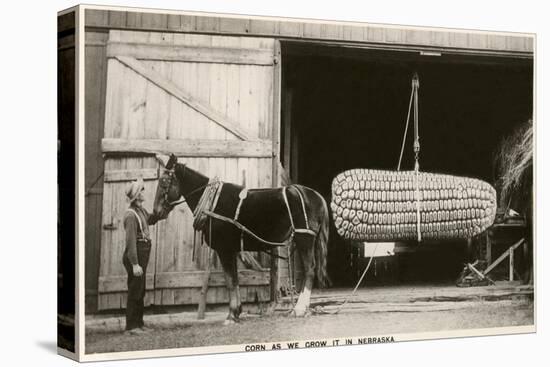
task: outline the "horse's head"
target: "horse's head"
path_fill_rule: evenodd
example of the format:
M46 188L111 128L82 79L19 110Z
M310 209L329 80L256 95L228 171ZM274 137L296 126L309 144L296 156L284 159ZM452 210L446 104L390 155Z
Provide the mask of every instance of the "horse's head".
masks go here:
M172 203L178 200L182 195L179 183L175 173L175 167L177 160L176 156L172 154L169 159L161 176L158 183L153 206L153 210L156 215L166 216L173 207Z

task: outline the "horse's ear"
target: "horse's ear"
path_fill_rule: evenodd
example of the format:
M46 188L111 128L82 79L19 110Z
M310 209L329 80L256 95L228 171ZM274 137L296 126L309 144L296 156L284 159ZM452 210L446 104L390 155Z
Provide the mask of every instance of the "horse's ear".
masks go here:
M171 170L177 162L177 157L173 154L171 154L168 160L168 161L165 166L166 169Z
M169 160L169 157L166 155L160 154L156 154L155 157L162 167L166 167L167 164Z

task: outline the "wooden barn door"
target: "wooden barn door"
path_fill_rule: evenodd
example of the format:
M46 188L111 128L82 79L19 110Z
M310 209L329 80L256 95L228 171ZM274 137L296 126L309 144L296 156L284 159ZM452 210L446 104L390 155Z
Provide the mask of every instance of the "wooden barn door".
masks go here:
M99 309L126 307L126 275L121 261L124 248L124 233L122 217L127 206L124 190L129 181L141 176L145 179L147 200L144 207L151 209L160 167L153 153L175 153L179 160L211 177L216 176L225 181L245 184L249 187L270 187L277 182L273 162L277 160L278 118L276 111L278 84L278 48L274 39L146 32L110 31L107 49L108 63L104 138L101 146L105 157L105 170L99 296ZM184 203L174 209L168 219L152 227L153 248L147 274L147 305L197 304L208 258L208 247L198 245L193 259L193 243L192 214ZM253 254L262 269L248 269L240 263L241 298L246 301L268 301L270 297L270 260L268 256ZM219 260L214 256L207 303L221 303L229 301Z

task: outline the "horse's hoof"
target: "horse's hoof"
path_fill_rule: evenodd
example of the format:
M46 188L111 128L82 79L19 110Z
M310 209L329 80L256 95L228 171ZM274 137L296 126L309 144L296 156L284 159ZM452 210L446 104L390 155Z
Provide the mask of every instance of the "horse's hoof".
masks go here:
M223 324L225 326L232 325L236 323L237 322L231 319L226 319Z
M291 313L294 317L305 317L306 315L306 309L304 308L294 308Z

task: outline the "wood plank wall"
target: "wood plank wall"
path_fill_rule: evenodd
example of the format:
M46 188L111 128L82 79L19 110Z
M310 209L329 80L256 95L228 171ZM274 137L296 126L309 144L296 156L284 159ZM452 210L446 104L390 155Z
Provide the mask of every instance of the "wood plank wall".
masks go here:
M76 248L75 243L76 219L74 213L76 204L75 199L75 158L76 123L75 119L76 85L76 61L75 38L75 11L70 11L58 17L57 42L57 121L56 125L57 135L57 262L57 347L75 353L75 339L76 332L75 321L75 262Z
M381 45L410 45L457 50L473 50L489 52L519 53L532 54L534 49L534 36L491 33L462 30L454 31L432 28L404 28L396 26L388 26L337 22L326 22L298 19L283 20L265 17L250 18L233 18L225 17L146 13L122 11L87 9L85 24L89 27L177 32L227 34L283 38L376 44Z
M103 193L103 176L104 166L101 148L101 142L104 130L106 74L107 70L106 59L106 45L108 34L104 32L87 31L85 35L85 153L86 160L85 165L85 216L86 220L85 235L85 274L86 304L85 308L87 313L97 311L97 297L99 270L99 262L101 239L101 220Z
M227 141L241 142L235 134L222 128L207 117L176 98L160 85L144 77L141 68L132 69L113 56L108 59L108 80L106 92L105 125L104 138L110 142L132 140L161 142L217 141L224 147ZM199 101L206 101L212 109L234 121L254 139L272 142L272 91L273 71L270 65L212 63L169 60L154 57L137 61L146 70L173 82ZM151 227L151 236L155 239L147 274L146 304L168 305L198 303L201 276L205 268L209 248L197 245L196 258L192 260L193 246L192 214L186 205L181 205L172 212L168 219ZM146 207L150 209L156 184L154 171L159 166L154 158L135 152L128 154L120 152L117 156L106 155L102 218L103 230L100 260L99 289L99 309L124 308L126 303L125 272L121 263L122 253L124 249L122 217L128 204L123 193L130 178L135 178L137 172L150 178L146 183ZM160 45L173 46L208 47L212 49L229 50L235 49L273 52L273 40L253 38L179 34L156 32L132 32L110 31L108 49L110 44L138 44L158 51ZM216 176L227 182L243 183L250 187L272 187L271 156L181 156L181 161L211 177ZM243 301L269 301L269 272L242 272L244 285L240 288ZM221 267L216 257L212 269L211 286L207 295L207 303L223 303L229 300L225 286L220 283ZM269 267L269 258L262 253L256 257L264 268Z

